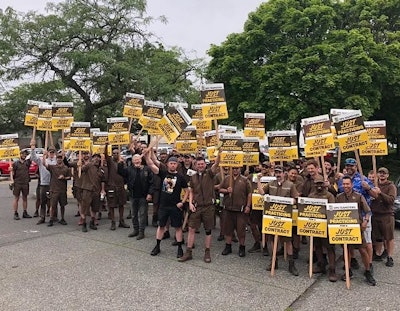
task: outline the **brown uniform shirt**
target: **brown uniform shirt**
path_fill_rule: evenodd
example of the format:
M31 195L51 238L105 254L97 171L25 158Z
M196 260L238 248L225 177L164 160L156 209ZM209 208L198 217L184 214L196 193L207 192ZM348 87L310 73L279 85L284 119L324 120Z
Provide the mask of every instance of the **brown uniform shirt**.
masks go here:
M198 173L190 177L190 187L193 193L193 199L195 206L207 206L213 204L215 201L214 180L215 176L211 169L208 169L201 175Z
M22 162L19 160L14 162L12 166L13 166L13 173L14 183L17 184L28 184L30 181L29 168L31 164L31 162L29 159Z
M247 203L247 197L252 191L251 185L249 181L245 176L239 175L235 180L232 176L233 181L232 186L233 191L232 191L231 195L227 194L224 195L224 203L225 209L235 211L243 211ZM229 187L230 179L229 175L221 182L221 189L225 189Z
M396 197L397 191L396 186L390 181L388 181L384 183L379 183L378 186L381 191L377 198L371 200L371 210L374 216L387 215L394 215L394 201Z
M100 192L101 188L101 182L105 180L103 180L104 174L102 170L101 166L97 166L92 163L89 163L82 166L82 173L81 177L82 181L81 187L82 189L96 192Z
M67 190L67 180L65 179L61 179L57 178L61 175L65 177L70 177L70 169L66 166L64 164L60 165L50 165L46 167L49 171L51 175L50 182L50 191L53 192L66 192Z
M294 184L286 179L284 182L280 183L276 180L266 184L263 188L265 194L268 194L276 196L287 197L297 198L299 195Z
M124 177L119 174L118 173L118 162L115 161L112 157L108 157L107 160L107 167L108 171L107 186L109 188L123 188L124 186Z

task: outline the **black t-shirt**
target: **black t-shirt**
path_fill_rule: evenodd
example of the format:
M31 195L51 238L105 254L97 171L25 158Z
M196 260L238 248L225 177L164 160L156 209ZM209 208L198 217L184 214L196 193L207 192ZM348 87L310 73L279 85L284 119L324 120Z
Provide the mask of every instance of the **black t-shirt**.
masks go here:
M174 206L181 201L181 195L182 189L188 188L188 185L186 181L183 176L177 173L170 173L165 170L160 170L158 175L159 175L161 179L160 202L160 207L167 207Z

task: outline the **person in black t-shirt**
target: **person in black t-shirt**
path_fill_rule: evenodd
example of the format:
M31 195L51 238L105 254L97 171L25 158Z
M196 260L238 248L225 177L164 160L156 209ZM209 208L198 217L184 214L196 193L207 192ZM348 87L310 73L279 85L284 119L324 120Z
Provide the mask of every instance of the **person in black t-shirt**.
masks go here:
M183 256L182 241L182 231L183 207L188 198L188 185L184 177L177 172L178 160L176 157L171 157L167 160L166 169L160 166L160 163L157 159L152 149L151 149L145 153L145 159L148 166L149 166L153 173L159 175L161 179L160 200L160 207L158 213L159 224L156 235L157 243L151 253L152 256L157 256L160 252L160 243L163 237L168 218L171 220L171 226L175 228L176 232L176 238L178 246L177 257L179 258ZM183 199L181 199L181 194L183 190Z

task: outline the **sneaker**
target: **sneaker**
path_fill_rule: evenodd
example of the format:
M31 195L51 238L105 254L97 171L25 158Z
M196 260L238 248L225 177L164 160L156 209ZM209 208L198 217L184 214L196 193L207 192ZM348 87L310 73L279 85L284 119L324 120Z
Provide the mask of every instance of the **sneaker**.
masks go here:
M141 240L145 238L144 232L140 231L136 239L137 240Z
M67 222L63 219L61 219L58 223L62 225L67 225Z
M366 281L369 285L374 286L376 285L376 281L373 277L370 271L368 270L367 269L364 273L365 278L366 276Z
M349 269L349 278L352 279L353 277L353 273L351 269ZM342 282L343 281L346 281L346 274L343 274L341 277Z
M14 220L20 220L19 214L18 213L14 213Z
M393 267L394 265L394 263L393 258L388 256L387 259L386 263L384 264L388 267Z
M351 260L350 265L352 269L358 270L360 266L359 265L359 264L356 258L351 258Z
M221 254L224 255L224 256L229 254L232 253L232 248L231 244L226 244L225 248L222 252Z
M204 258L204 262L209 263L211 262L211 259L210 250L211 249L207 248L205 250Z
M151 256L155 256L159 254L160 252L160 246L158 245L156 245L151 252Z
M23 218L31 218L33 217L26 212L28 211L24 211L23 214Z
M261 251L261 247L260 242L255 242L253 246L247 251L250 253L254 253L259 252Z
M169 239L170 238L170 234L168 230L164 232L162 239L164 240L165 239Z
M192 250L189 248L187 248L185 254L178 259L179 262L184 262L190 260L192 260Z
M33 216L34 218L39 217L39 214L38 210L36 210Z

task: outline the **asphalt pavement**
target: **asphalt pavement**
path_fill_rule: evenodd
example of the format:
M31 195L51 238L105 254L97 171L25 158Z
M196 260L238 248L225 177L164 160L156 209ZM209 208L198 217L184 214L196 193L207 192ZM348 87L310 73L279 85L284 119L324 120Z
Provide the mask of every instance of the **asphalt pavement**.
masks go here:
M146 238L139 241L128 236L132 229L117 228L116 232L110 230L110 221L104 212L97 231L82 232L74 215L77 209L75 198L69 198L66 214L67 226L57 224L51 228L46 225L35 225L39 218L13 220L12 197L7 181L1 181L0 186L0 310L182 310L388 310L400 310L399 286L400 282L400 250L396 248L394 257L395 265L390 269L382 262L373 262L377 286L373 287L365 283L362 269L356 271L349 290L341 280L335 283L328 282L327 275L308 277L308 245L303 245L296 265L300 273L298 277L293 276L287 271L288 263L279 257L279 268L273 278L266 269L269 258L258 253L248 254L243 258L238 257L238 244L233 244L233 253L227 256L221 256L225 243L217 241L219 226L214 230L211 252L212 262L208 264L203 261L204 250L203 246L204 232L196 235L196 247L193 252L193 260L183 263L177 262L176 247L171 245L173 239L162 240L161 253L154 257L149 254L155 244L155 228L149 226L145 231ZM28 212L33 216L35 203L33 195L36 184L36 179L31 184L31 192L28 203ZM253 242L251 234L247 232L246 251L250 248ZM341 275L343 262L337 264L337 273ZM395 238L398 244L400 231L396 229ZM19 211L22 216L21 201Z

